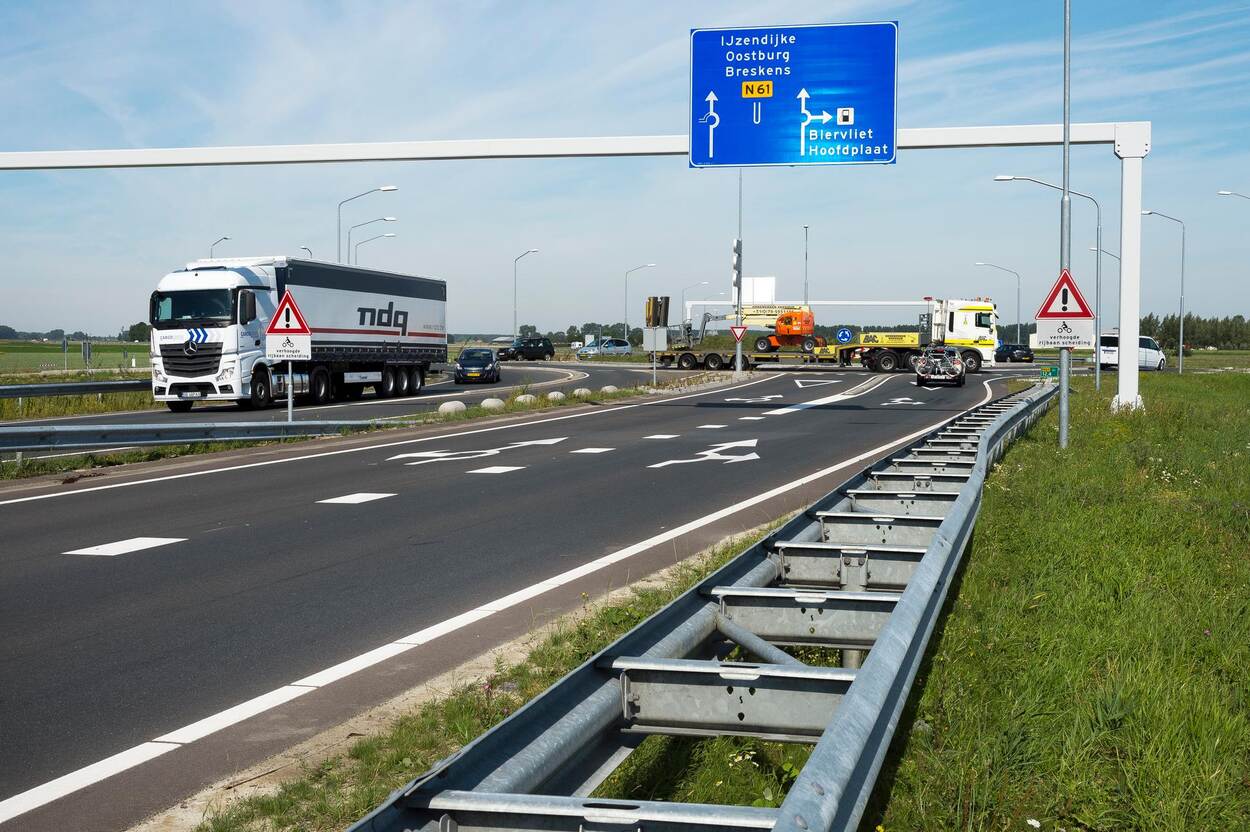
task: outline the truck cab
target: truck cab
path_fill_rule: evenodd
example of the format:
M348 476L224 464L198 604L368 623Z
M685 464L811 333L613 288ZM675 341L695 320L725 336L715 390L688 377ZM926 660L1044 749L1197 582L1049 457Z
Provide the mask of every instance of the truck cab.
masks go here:
M273 276L257 269L212 267L189 269L164 275L150 299L149 320L152 327L150 348L154 399L166 402L172 411L186 411L198 400L236 401L251 396L250 384L254 365L264 357L264 330L277 305Z

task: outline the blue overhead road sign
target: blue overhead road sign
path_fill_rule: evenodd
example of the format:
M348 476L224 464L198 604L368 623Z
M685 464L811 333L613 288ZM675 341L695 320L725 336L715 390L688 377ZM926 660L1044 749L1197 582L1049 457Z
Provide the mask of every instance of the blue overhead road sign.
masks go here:
M696 167L780 165L894 163L896 154L897 22L765 27L737 29L696 29L691 31L690 166Z

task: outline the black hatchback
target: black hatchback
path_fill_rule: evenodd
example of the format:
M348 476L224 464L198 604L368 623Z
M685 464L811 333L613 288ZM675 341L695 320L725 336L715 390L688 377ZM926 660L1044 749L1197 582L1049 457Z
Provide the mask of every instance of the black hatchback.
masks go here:
M1026 345L1010 344L1000 344L995 352L995 362L1000 363L1023 362L1034 362L1034 354L1030 348Z
M490 382L498 382L500 378L500 369L494 351L486 348L467 348L462 351L456 360L454 371L454 383L461 384L473 381Z
M528 337L515 339L512 344L499 350L499 360L548 360L554 357L555 350L549 339L545 337Z

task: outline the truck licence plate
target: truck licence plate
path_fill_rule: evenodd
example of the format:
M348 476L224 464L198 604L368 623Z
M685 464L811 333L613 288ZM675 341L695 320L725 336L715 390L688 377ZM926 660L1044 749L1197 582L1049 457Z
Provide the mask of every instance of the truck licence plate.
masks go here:
M194 399L203 397L203 392L199 391L185 391L179 393L179 398L184 399Z

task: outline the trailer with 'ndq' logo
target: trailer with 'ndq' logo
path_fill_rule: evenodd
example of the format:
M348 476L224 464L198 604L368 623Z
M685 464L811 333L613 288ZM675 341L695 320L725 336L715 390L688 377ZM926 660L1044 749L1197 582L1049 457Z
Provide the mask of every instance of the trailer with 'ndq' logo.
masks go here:
M314 403L360 398L369 386L381 397L413 395L423 387L431 365L446 362L446 282L431 278L280 256L198 260L162 277L150 301L152 383L154 397L176 412L188 412L196 401L233 401L248 407L265 407L286 393L288 385ZM310 335L311 349L307 360L277 361L266 350L266 330L287 294L297 303Z

